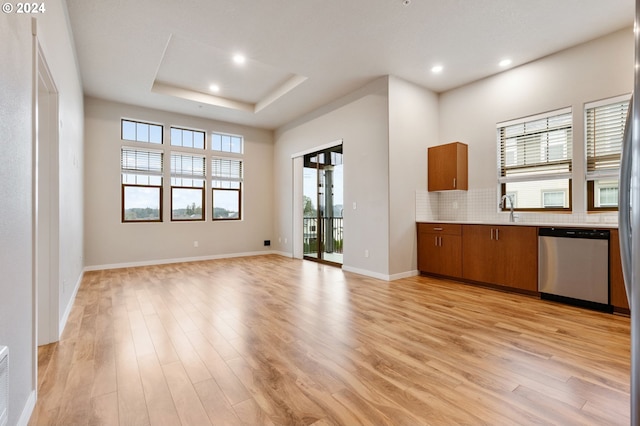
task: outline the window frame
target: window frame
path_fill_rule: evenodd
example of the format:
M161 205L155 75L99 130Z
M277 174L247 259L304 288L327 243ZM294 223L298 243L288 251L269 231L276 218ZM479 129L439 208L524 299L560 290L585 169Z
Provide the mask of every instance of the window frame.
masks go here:
M160 123L131 119L125 118L121 118L121 122L120 129L121 133L120 134L121 141L125 141L137 143L148 144L156 146L164 146L164 125ZM140 124L149 126L160 127L160 142L145 141L137 139L124 139L124 122L128 122L136 124L136 136L137 134L137 125ZM149 132L149 137L151 134Z
M597 150L597 141L593 139L597 136L590 122L590 111L600 108L614 107L612 108L620 107L624 108L626 103L627 109L625 116L616 125L622 125L623 130L625 124L626 114L628 114L628 104L631 97L630 93L618 96L612 97L592 102L588 102L584 104L584 151L587 213L610 212L618 211L618 205L612 206L604 206L596 205L596 197L599 196L599 189L595 182L603 180L615 180L619 186L619 178L620 162L622 152L622 135L620 135L620 153L611 153L605 156L589 156L590 151ZM596 169L597 165L598 159L612 158L618 156L617 167L606 167L596 170L590 170L592 167Z
M158 223L163 222L163 211L162 207L163 203L163 185L143 185L127 184L121 183L121 223ZM136 220L130 219L126 219L125 211L125 193L127 187L140 188L154 188L158 189L159 193L159 219L147 220L142 219Z
M120 145L120 158L121 204L121 223L155 223L163 221L163 199L164 177L164 151L159 149L144 147L136 147ZM159 188L159 218L152 220L136 220L126 219L126 187L151 188ZM150 154L158 154L159 158L159 170L153 170L150 164L148 168L124 168L125 156L125 152L140 152ZM159 178L159 184L155 185L150 183L142 184L125 182L125 175L130 175L151 177L155 177Z
M202 222L206 220L205 192L205 186L197 187L177 186L171 185L171 222ZM174 189L183 190L199 190L201 194L201 208L202 212L201 217L197 218L175 218L173 213L174 211L173 205L174 199L173 197L174 193Z
M215 156L215 155L210 158L211 162L211 172L209 181L211 185L211 198L212 204L211 208L212 212L211 217L213 221L227 221L242 220L243 218L242 214L243 208L242 192L244 180L244 159L240 157L231 157ZM215 200L215 192L220 190L225 191L232 191L237 192L238 208L238 217L222 218L215 218L215 211L216 207ZM228 161L234 161L239 163L238 172L238 176L215 175L216 168L213 163L217 160ZM217 181L224 182L238 182L238 188L227 188L220 186L215 186L213 183Z
M574 114L571 107L565 107L547 112L507 121L496 124L497 154L497 173L499 189L499 200L504 194L515 192L511 189L507 190L507 184L512 183L533 183L537 181L558 180L567 180L569 198L567 207L557 208L544 208L540 200L541 207L515 207L514 211L543 212L569 212L573 211L572 200L573 143ZM559 145L552 139L554 132L565 132L566 141L561 145L566 152L566 158L552 160L550 153L552 146ZM511 136L506 135L509 128L523 125L523 134ZM534 125L546 119L547 128L527 131L527 124ZM527 164L527 153L534 152L539 149L539 161ZM552 126L553 120L568 120L569 125ZM537 149L534 142L526 140L534 138L537 134L542 135ZM511 210L510 206L505 205L498 208L505 213ZM510 157L516 164L508 165L507 161ZM522 144L518 145L518 138L523 138ZM523 164L517 164L521 157ZM515 139L515 143L510 143L510 139ZM541 195L545 188L540 188ZM510 175L509 170L516 172ZM561 169L566 165L566 170ZM547 167L550 171L544 171Z
M205 195L206 191L207 169L207 157L205 152L201 149L192 148L198 153L191 152L170 150L170 155L171 163L170 172L171 178L169 183L171 199L171 221L179 222L202 221L206 221L206 200ZM175 218L173 206L174 196L173 188L182 189L196 189L201 191L201 202L202 216L198 218ZM190 173L184 173L184 170L180 170L182 173L174 169L174 157L188 157L202 159L202 174ZM189 186L182 184L174 184L174 179L189 179L202 182L202 186Z

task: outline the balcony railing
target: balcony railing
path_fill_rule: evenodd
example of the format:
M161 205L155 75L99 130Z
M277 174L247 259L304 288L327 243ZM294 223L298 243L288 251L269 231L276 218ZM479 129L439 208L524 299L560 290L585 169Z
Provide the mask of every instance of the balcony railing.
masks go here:
M327 217L320 219L313 217L305 217L303 220L303 246L304 254L317 253L319 250L318 243L320 234L325 246L320 248L324 253L343 253L343 217Z

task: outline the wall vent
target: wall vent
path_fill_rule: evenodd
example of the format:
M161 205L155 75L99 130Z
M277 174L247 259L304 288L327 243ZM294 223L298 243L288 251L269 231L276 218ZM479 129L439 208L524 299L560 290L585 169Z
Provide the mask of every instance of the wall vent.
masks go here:
M8 418L9 378L8 364L9 360L8 355L8 348L5 346L0 346L0 426L6 426L8 423Z

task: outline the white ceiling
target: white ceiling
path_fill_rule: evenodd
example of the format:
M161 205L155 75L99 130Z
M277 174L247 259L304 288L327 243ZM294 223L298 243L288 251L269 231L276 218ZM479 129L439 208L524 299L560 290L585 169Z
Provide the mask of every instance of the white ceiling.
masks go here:
M439 93L502 71L497 62L506 57L512 58L514 67L572 46L633 25L634 0L411 0L408 5L399 0L66 0L75 41L85 94L116 101L271 129L281 126L384 75L395 75ZM238 52L247 56L247 62L239 68L230 58ZM435 64L443 64L444 72L436 75L429 70ZM220 86L220 93L210 93L209 86L214 83Z

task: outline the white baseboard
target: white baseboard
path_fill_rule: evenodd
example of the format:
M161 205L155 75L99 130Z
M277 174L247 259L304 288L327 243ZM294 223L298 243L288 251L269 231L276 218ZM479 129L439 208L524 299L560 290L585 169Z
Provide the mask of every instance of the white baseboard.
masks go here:
M394 274L390 276L390 281L416 276L420 275L418 270L414 270L412 271L407 271L402 273Z
M59 321L58 331L58 335L56 341L58 341L62 335L75 301L77 294L82 282L84 274L84 269L80 275L74 287L73 293L69 299L68 303L64 310L63 314Z
M108 264L88 266L84 267L84 271L94 271L125 268L133 267L159 265L166 264L201 261L231 258L264 255L277 254L281 254L281 253L269 250L265 251L261 251L238 253L215 255L195 257L168 259L150 260L144 261L113 264ZM282 254L286 256L288 254Z
M358 274L386 281L392 281L400 279L419 275L419 271L407 271L407 272L390 275L383 274L362 269L358 268L355 268L343 265L342 268L344 271Z
M36 392L34 389L30 394L25 405L16 425L19 426L28 426L29 421L33 413L35 407L36 399Z

